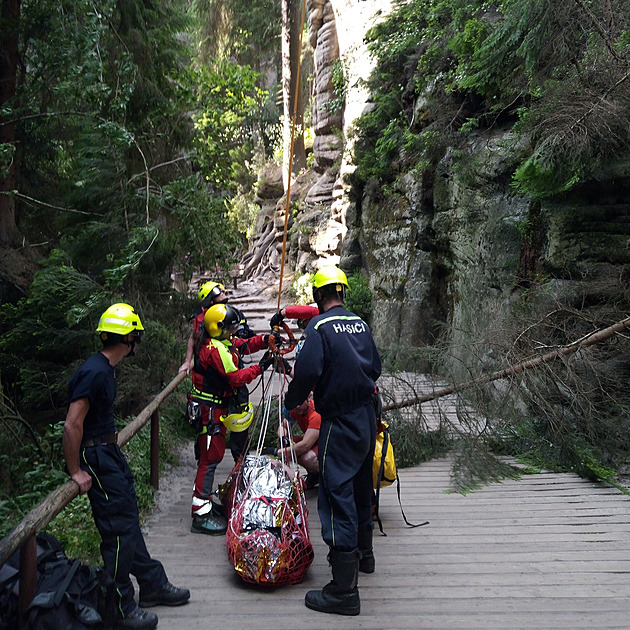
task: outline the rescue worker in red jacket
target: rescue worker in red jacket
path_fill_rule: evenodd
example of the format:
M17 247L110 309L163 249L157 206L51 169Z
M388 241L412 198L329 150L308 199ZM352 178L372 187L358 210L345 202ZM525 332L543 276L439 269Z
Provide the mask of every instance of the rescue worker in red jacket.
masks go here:
M224 285L220 283L212 281L207 281L200 288L198 294L199 303L192 317L192 330L187 343L187 349L186 358L183 364L179 368L178 372L185 371L188 375L190 372L194 351L195 340L203 330L203 321L205 313L209 307L215 304L227 304L228 300ZM243 313L237 309L234 309L239 313L240 321L236 336L246 338L254 336Z
M224 457L226 442L226 428L230 428L233 434L246 430L251 422L253 415L246 385L260 375L273 361L272 357L265 355L258 364L243 368L242 358L243 354L251 354L267 348L269 335L257 335L247 339L234 337L240 322L239 313L229 305L217 304L208 308L204 316L204 334L198 343L192 375L192 400L200 404L198 442L199 458L192 499L192 532L210 534L224 534L227 528L227 520L212 507L212 493L216 468Z
M198 345L204 332L204 317L207 309L215 304L227 304L228 298L223 284L209 280L201 286L198 293L199 303L192 319L192 331L188 340L186 359L178 371L189 373L193 363L195 343ZM248 431L233 432L230 438L230 449L236 463L248 439ZM240 317L239 326L234 336L246 338L255 336L248 325L245 317L241 311L234 309ZM192 399L189 395L188 411L190 412ZM188 419L192 424L192 419L188 412ZM198 461L198 447L195 452Z
M226 304L228 301L224 285L220 283L212 281L208 281L201 286L198 292L198 297L199 303L192 317L192 330L187 343L187 351L185 361L179 368L178 373L184 371L188 374L190 374L194 352L195 338L203 331L203 319L206 312L209 307L215 304Z
M329 561L332 567L332 581L322 589L306 592L305 605L314 610L345 615L359 615L358 571L373 572L375 564L372 546L372 503L373 487L372 470L376 433L376 417L373 398L376 382L381 372L381 361L368 326L361 318L343 307L347 280L345 273L337 267L322 267L313 278L313 295L321 314L311 319L306 329L293 370L293 377L284 399L285 406L290 410L298 406L313 390L315 409L322 415L318 454L320 473L318 507L323 539L330 548Z

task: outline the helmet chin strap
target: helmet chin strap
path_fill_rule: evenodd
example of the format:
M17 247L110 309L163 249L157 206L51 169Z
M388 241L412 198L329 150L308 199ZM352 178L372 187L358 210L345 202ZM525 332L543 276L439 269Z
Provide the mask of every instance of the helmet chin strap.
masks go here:
M136 340L132 338L132 340L131 341L125 340L122 341L122 343L130 348L130 351L124 356L127 357L134 357L135 355Z

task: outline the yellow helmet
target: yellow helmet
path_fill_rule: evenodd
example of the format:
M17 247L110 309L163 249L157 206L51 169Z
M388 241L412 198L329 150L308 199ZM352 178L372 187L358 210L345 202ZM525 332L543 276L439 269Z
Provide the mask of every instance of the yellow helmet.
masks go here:
M239 313L233 307L223 304L216 304L208 308L204 316L204 326L209 336L213 338L218 338L225 330L234 329L239 325L240 319Z
M335 290L343 295L345 291L344 287L348 289L348 283L346 274L337 266L326 266L319 269L313 277L312 287L314 300L316 290L331 285L336 285Z
M234 413L220 416L220 420L228 430L235 432L241 432L247 430L251 424L254 416L253 407L252 403L248 403L242 406L243 411L239 413Z
M198 298L200 302L204 300L209 296L216 298L221 292L225 293L225 288L223 284L211 281L208 281L201 286L198 293Z
M110 306L101 316L96 331L100 336L102 340L107 339L107 333L111 333L123 336L132 333L139 339L144 329L139 317L131 305L124 303L117 303Z

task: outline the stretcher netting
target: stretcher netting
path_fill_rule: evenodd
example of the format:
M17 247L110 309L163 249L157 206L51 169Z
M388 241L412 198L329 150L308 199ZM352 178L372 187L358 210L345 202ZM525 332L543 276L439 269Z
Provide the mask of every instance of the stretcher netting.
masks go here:
M301 582L312 562L314 554L308 531L308 509L300 476L278 459L267 455L249 455L240 460L227 481L224 504L229 515L226 536L228 559L245 582L281 585L295 584Z

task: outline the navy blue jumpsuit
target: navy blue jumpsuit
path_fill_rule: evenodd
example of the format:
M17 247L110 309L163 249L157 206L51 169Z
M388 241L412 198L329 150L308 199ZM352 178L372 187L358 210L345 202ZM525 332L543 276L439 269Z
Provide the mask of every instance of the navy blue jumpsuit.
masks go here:
M120 610L125 616L135 608L133 587L129 574L135 574L142 594L152 593L168 582L162 563L150 557L140 528L137 501L133 477L126 459L117 444L101 444L97 446L80 447L80 467L92 476L92 484L88 494L95 523L101 537L101 552L105 568L115 580L120 599ZM89 357L74 373L69 386L69 402L84 398L89 399L89 410L83 424L83 441L112 435L116 431L113 410L117 389L114 369L104 355L99 352Z
M293 379L287 390L284 403L288 409L296 408L313 390L315 407L322 417L318 448L319 452L320 480L318 507L324 541L330 546L342 551L357 549L359 528L371 527L372 511L372 464L376 432L374 407L372 401L376 381L381 372L381 361L368 326L361 318L337 305L311 320L304 333L293 373Z

